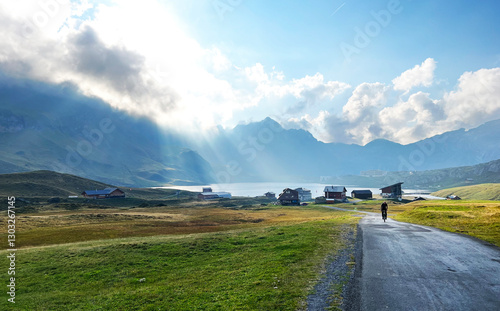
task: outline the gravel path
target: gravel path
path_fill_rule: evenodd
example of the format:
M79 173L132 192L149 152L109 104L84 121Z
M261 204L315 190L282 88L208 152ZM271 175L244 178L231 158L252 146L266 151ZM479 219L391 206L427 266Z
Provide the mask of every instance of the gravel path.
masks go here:
M318 310L331 310L330 307L333 302L338 301L344 301L347 294L346 289L354 277L354 265L347 264L353 261L352 257L355 253L356 233L353 227L346 227L343 234L343 238L346 244L345 247L336 254L330 256L326 265L326 268L321 278L315 286L312 294L309 295L307 301L307 310L313 311ZM342 286L342 292L338 291L339 286Z

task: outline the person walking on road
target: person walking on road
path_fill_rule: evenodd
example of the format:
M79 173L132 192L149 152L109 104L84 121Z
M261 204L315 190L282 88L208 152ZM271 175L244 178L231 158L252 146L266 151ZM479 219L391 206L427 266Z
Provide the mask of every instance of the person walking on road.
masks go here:
M384 222L386 221L387 217L388 204L385 202L384 201L381 205L382 219L383 217Z

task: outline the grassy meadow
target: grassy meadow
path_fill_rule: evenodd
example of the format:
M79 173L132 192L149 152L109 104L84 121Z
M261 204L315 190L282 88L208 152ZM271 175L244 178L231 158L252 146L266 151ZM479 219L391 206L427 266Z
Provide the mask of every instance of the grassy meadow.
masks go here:
M500 201L478 200L434 200L432 201L419 201L405 205L406 211L397 214L393 218L400 221L430 226L453 232L466 234L500 246Z
M485 184L474 185L452 188L444 189L433 193L432 195L443 197L446 197L450 195L455 195L468 200L500 200L500 183L487 183Z
M16 290L16 305L9 303L6 294L0 301L0 310L271 310L306 310L306 297L312 292L327 259L347 246L349 233L355 232L359 217L351 217L356 213L333 210L318 204L296 207L273 206L266 198L238 198L216 201L197 201L195 193L165 189L123 189L128 197L121 199L91 200L82 198L72 199L65 197L90 187L102 188L106 185L66 175L57 175L57 183L43 183L48 173L42 171L29 175L31 181L23 184L24 173L0 181L6 185L5 196L16 188L29 189L34 196L22 198L16 193ZM470 235L500 246L500 201L408 201L386 200L389 204L389 217L402 221L426 225ZM379 213L382 200L367 200L354 203L341 203L334 206L351 210ZM343 284L334 284L331 297L339 297ZM0 247L0 256L6 259L7 246L4 242ZM7 271L9 260L1 260L0 269ZM332 308L337 310L341 299L332 299ZM7 241L7 232L0 230L0 238Z
M125 310L296 310L305 308L305 299L314 286L326 257L344 247L346 233L355 229L358 218L351 217L349 213L334 211L319 207L288 207L252 205L225 207L212 203L193 202L188 206L187 202L176 206L161 206L146 208L120 208L67 210L63 209L45 210L16 216L16 225L18 249L16 253L16 310ZM4 298L0 302L0 310L12 309L12 305ZM1 268L7 270L7 261L3 260ZM6 256L5 249L0 255Z

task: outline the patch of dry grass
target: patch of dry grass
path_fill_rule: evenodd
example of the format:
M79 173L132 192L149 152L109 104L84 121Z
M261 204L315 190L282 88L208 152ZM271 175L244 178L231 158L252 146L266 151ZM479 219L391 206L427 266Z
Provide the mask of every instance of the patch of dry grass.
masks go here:
M95 240L138 236L175 235L224 231L243 228L272 226L278 224L293 224L310 221L331 219L337 217L339 213L334 213L330 210L318 207L307 208L303 207L283 207L269 206L235 210L202 204L189 207L165 207L122 209L90 209L70 211L64 210L47 211L31 214L20 214L16 217L17 243L18 248Z

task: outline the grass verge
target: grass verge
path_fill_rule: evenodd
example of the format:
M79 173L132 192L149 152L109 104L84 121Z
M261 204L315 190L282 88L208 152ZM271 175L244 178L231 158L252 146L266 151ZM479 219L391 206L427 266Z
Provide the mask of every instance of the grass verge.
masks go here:
M470 235L491 243L500 246L500 202L488 201L441 201L420 201L405 205L407 210L394 216L393 218L400 221L430 226L452 232L462 233Z

